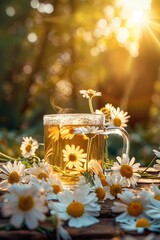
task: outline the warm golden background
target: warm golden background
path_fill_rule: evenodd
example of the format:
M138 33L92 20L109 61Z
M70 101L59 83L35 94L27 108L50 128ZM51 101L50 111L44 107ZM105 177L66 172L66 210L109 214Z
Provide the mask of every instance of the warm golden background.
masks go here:
M23 1L7 0L0 0L0 7L1 16L0 25L0 54L1 58L0 71L0 133L1 149L12 155L16 154L16 143L20 143L22 135L31 135L43 141L43 124L42 119L44 114L56 112L51 108L50 97L54 97L56 104L64 108L74 108L76 112L89 112L87 101L79 94L79 90L91 88L102 92L103 96L93 103L97 109L108 103L112 103L115 107L119 107L131 115L130 121L127 129L130 135L131 143L131 155L136 156L137 160L143 163L153 157L152 149L160 147L160 83L159 79L160 47L160 0L56 0L52 1L32 0ZM115 150L111 148L111 152Z

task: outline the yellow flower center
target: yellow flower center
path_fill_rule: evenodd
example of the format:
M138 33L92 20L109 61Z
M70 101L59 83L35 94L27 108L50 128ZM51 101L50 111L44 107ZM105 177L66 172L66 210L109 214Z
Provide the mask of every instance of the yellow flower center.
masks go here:
M104 199L106 194L105 193L104 189L102 187L98 187L95 192L96 192L96 194L99 200L103 200Z
M128 211L129 215L134 216L139 216L143 211L143 207L141 202L137 201L135 201L131 202L128 206Z
M158 195L153 198L159 201L160 201L160 195Z
M141 218L139 219L138 219L136 223L136 227L145 227L143 228L147 227L150 227L150 225L149 221L145 218Z
M133 171L132 167L126 164L125 164L123 165L122 165L120 169L120 174L121 172L122 177L131 178L133 175Z
M30 144L28 144L25 149L27 151L25 152L30 152L32 147L32 145Z
M99 110L106 116L104 117L109 118L111 114L110 110L104 107L103 107Z
M62 192L62 188L58 185L57 184L53 184L52 186L53 190L53 193L56 194L60 192Z
M10 173L8 177L8 183L12 184L17 183L20 181L20 176L18 172L14 171Z
M117 184L112 184L114 185L110 186L110 192L112 196L117 197L117 194L122 192L122 188L121 185Z
M28 211L33 208L34 204L34 200L33 200L32 196L28 195L30 196L21 196L19 199L18 205L19 209L21 209L23 211Z
M122 125L121 118L120 120L117 116L116 119L115 117L113 121L114 125L114 126L119 127Z
M42 172L38 174L37 177L39 179L43 179L44 177L44 179L48 178L48 174L44 172Z
M69 131L70 134L74 134L74 128L70 128Z
M91 88L90 90L89 88L88 93L89 98L90 98L94 97L95 93Z
M77 217L81 217L84 213L84 205L81 203L76 201L71 203L70 203L67 208L67 213L71 216L77 218Z
M76 155L74 154L69 154L69 158L68 156L69 160L70 161L76 161L77 159Z

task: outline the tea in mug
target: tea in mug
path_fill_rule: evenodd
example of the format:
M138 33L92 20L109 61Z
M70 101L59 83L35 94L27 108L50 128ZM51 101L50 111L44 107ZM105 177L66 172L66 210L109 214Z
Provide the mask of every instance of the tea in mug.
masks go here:
M97 114L56 114L52 115L44 115L44 132L45 154L45 161L52 165L54 170L58 173L63 183L69 185L76 184L78 177L80 173L88 169L88 160L101 160L103 163L104 155L104 135L95 135L89 136L82 134L75 134L74 132L75 128L84 127L97 127L100 129L104 129L104 119L103 115Z

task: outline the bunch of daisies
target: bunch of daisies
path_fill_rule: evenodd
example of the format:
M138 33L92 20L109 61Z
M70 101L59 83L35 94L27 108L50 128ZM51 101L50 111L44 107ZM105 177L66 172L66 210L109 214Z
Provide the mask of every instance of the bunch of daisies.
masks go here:
M88 188L80 186L73 191L69 190L65 190L63 185L58 175L53 172L53 168L47 163L42 160L37 163L33 161L32 165L28 168L20 161L16 160L12 162L10 161L2 165L0 171L0 177L2 180L0 184L0 190L4 192L2 205L1 205L3 216L9 218L10 224L16 228L21 228L25 226L29 229L38 229L40 222L46 221L48 215L56 217L56 229L58 234L64 239L70 239L70 236L62 226L62 221L66 221L68 225L77 228L91 225L96 223L100 220L96 219L99 215L101 207L98 201L97 195ZM35 158L35 153L38 148L38 142L31 137L22 138L23 140L20 148L24 159Z
M89 105L89 106L91 113L102 114L105 116L105 123L107 127L116 127L123 128L127 127L127 123L130 117L128 114L128 112L125 112L118 107L116 109L112 104L106 103L105 106L100 109L96 109L95 112L93 108L93 103L92 102L94 97L103 95L100 93L102 92L97 92L94 90L91 89L87 90L80 90L80 95L81 93L83 97L88 99Z

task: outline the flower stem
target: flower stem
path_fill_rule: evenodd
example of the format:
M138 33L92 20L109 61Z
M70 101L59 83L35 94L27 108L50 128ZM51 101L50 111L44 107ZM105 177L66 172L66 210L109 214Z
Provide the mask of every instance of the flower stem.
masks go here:
M93 97L90 97L89 100L89 107L92 114L94 114L94 112L92 100Z
M86 171L88 171L88 164L90 157L91 148L92 140L94 137L92 137L90 138L89 136L88 140L87 149L87 153L86 166Z
M148 169L152 164L157 157L155 156L144 170L140 173L141 175L147 171Z
M14 158L7 155L1 152L0 151L0 156L4 156L3 157L12 161L19 160L16 158Z

